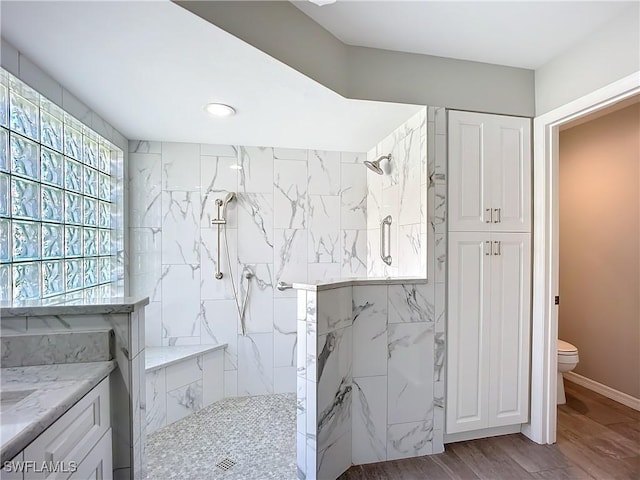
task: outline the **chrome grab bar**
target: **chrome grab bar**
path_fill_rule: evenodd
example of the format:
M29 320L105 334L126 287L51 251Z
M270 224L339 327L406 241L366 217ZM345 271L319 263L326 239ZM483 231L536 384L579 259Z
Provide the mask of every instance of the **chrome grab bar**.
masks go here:
M282 281L279 281L277 284L276 288L280 291L288 290L293 288L293 285Z
M381 222L380 227L380 256L384 263L390 266L392 263L392 258L390 254L391 230L392 219L391 215L387 215ZM387 228L387 240L385 243L385 225Z

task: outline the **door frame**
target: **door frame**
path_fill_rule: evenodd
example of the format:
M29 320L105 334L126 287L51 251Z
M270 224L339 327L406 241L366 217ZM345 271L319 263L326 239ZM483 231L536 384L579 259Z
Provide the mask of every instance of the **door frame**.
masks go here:
M533 205L532 326L531 387L530 422L522 426L522 433L537 443L550 444L556 442L557 335L558 329L558 311L553 298L559 294L558 279L559 268L558 197L559 130L560 126L640 93L640 70L542 115L534 119Z

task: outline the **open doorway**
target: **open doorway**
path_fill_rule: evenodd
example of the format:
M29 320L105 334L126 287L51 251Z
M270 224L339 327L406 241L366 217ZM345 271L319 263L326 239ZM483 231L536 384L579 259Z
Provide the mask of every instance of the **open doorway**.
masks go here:
M534 119L534 174L533 201L534 205L533 264L532 360L531 381L531 412L530 421L522 430L525 435L538 443L556 443L557 369L558 307L555 302L559 290L558 179L559 135L560 127L632 97L640 93L640 76L637 72Z
M563 380L581 385L628 406L640 410L640 254L640 102L637 95L592 114L561 126L559 136L559 191L558 200L559 222L559 286L560 304L558 308L558 404L566 403ZM571 396L569 404L577 400Z

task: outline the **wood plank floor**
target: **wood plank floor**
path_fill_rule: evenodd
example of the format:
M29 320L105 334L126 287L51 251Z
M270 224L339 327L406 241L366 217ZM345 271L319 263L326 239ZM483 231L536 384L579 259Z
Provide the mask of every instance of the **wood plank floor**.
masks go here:
M487 479L496 480L529 479L552 480L598 479L640 479L640 412L636 411L582 387L565 381L567 404L558 408L557 444L551 445L539 445L519 434L448 444L443 454L351 467L339 480Z

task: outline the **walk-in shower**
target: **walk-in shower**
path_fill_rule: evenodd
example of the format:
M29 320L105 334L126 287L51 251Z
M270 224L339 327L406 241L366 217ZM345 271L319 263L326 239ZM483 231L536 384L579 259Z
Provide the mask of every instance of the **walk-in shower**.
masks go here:
M380 157L374 161L364 161L364 164L372 171L379 175L384 175L384 172L380 165L383 160L390 162L392 157L390 153L388 155L384 155Z
M242 335L246 337L245 317L247 304L249 296L251 281L253 274L248 271L243 275L247 282L246 290L242 304L239 299L238 290L235 284L233 273L233 269L230 254L229 243L227 233L227 208L230 202L237 200L236 192L228 192L224 199L216 199L215 204L217 208L217 217L211 221L212 225L216 225L218 230L217 235L218 240L217 245L217 260L215 278L219 280L223 279L224 275L221 269L220 254L222 242L222 234L224 234L224 242L227 261L228 272L236 307L238 314L242 330ZM242 282L242 277L239 281Z

